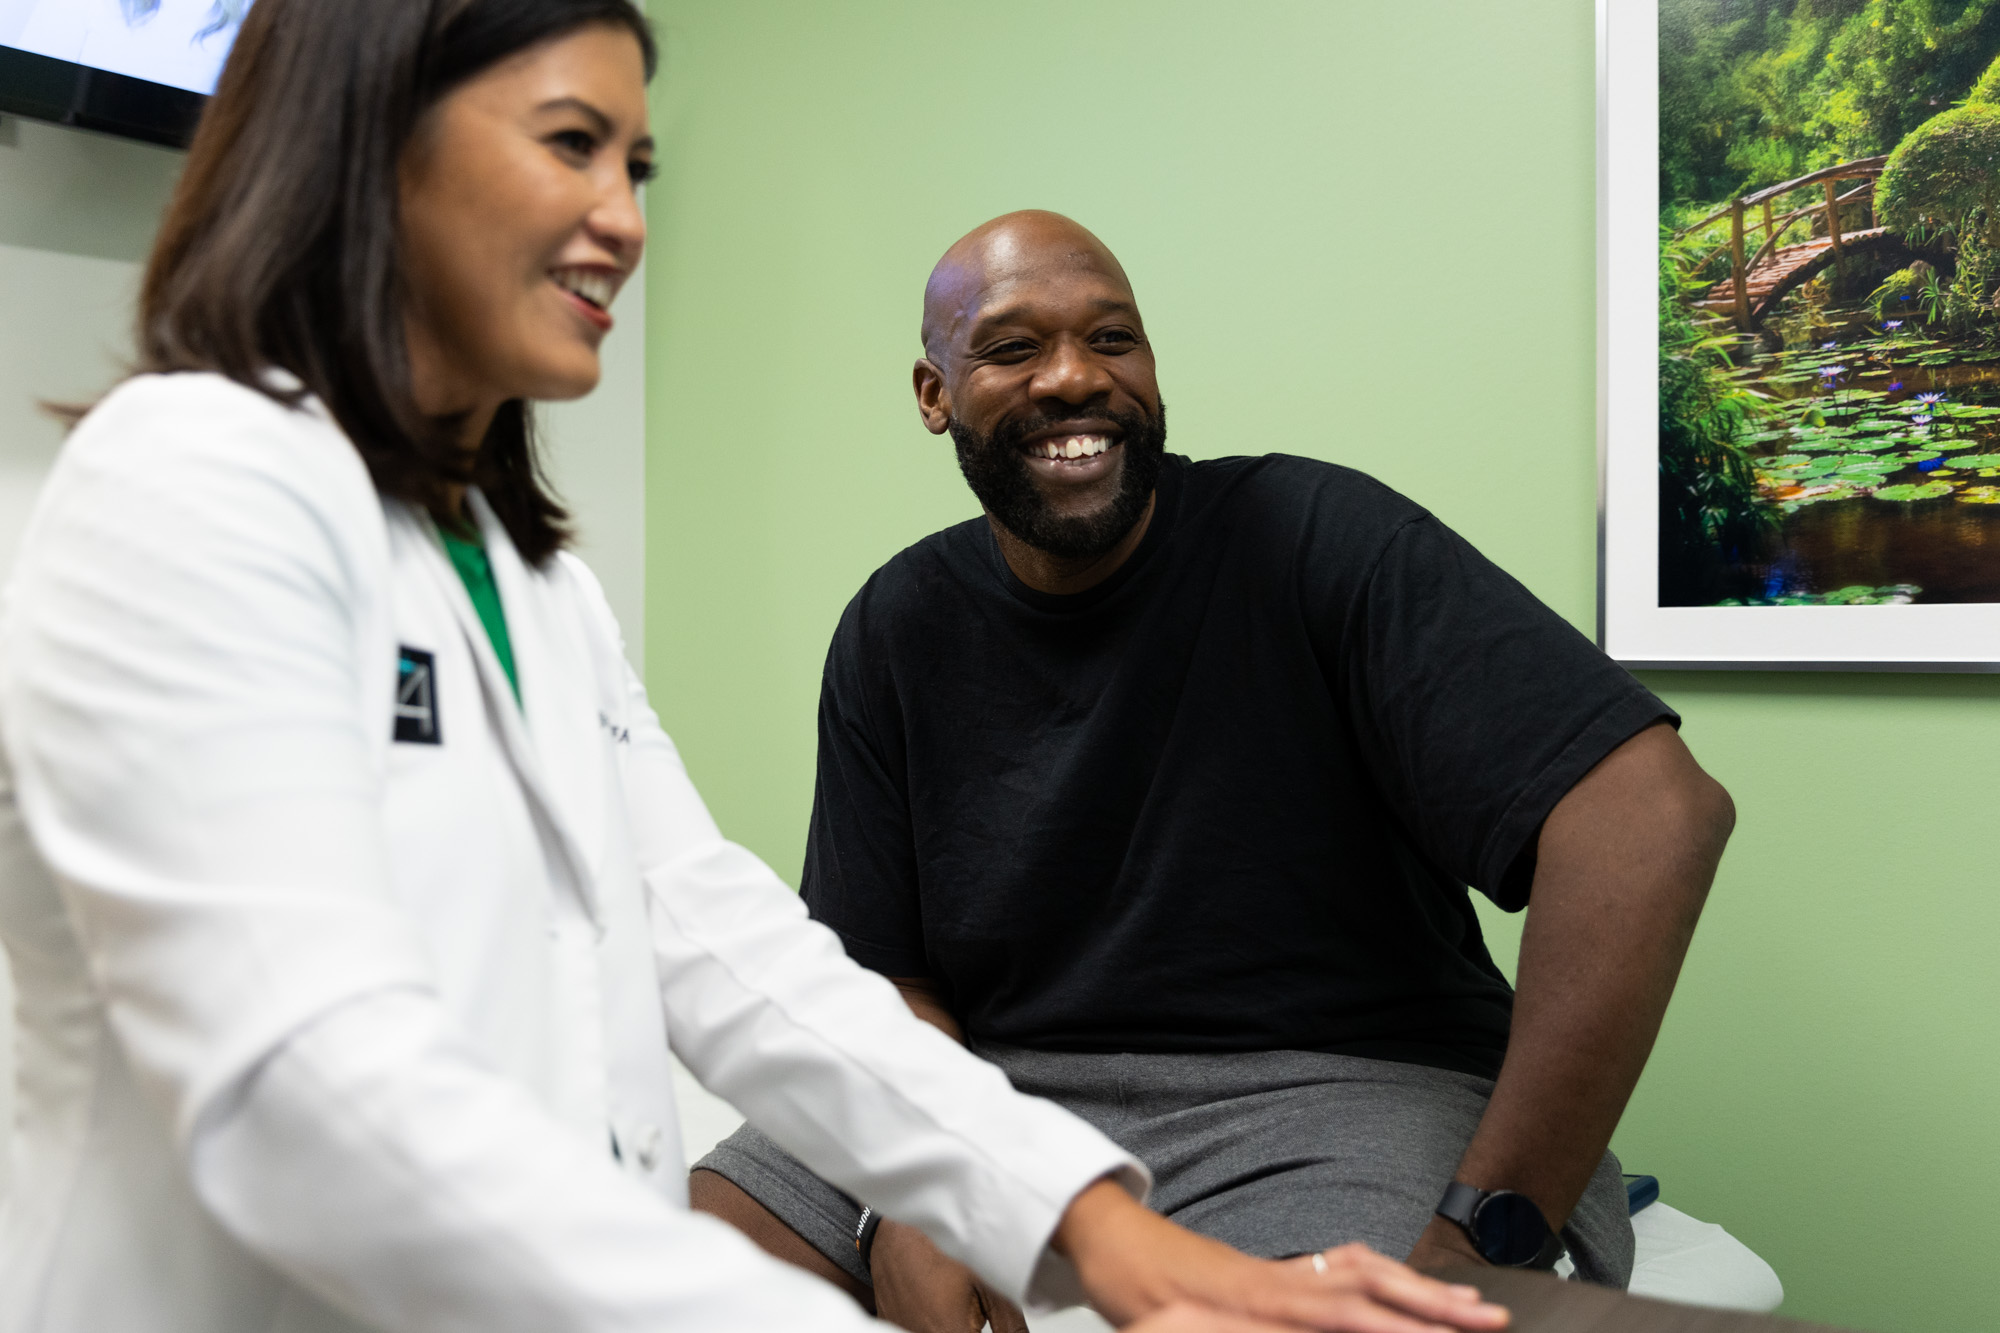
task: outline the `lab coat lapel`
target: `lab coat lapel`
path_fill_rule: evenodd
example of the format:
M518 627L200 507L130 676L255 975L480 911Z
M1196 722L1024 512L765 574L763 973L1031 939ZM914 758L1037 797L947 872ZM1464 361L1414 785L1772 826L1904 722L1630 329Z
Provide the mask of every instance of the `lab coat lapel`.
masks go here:
M516 607L525 597L516 586L524 579L501 579L502 552L517 573L521 567L510 542L475 490L467 496L491 562L522 686L522 702L518 707L509 681L469 595L428 515L421 517L432 547L434 576L439 579L455 619L470 648L485 699L486 712L530 800L554 834L558 852L568 864L582 908L594 921L599 916L593 868L569 825L527 721L529 666L523 659L523 646L535 636L535 619Z
M527 734L546 782L551 809L587 877L587 886L594 886L602 853L606 797L606 757L594 687L597 676L573 599L564 598L551 576L530 572L482 496L475 490L468 495L483 537L511 637Z

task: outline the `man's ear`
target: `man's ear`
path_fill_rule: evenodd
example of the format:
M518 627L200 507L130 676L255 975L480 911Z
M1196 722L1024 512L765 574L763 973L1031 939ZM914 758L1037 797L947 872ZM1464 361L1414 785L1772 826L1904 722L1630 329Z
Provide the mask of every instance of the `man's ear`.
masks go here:
M947 431L951 415L949 396L942 370L926 358L917 360L913 369L913 386L922 419L927 429L933 434L942 434Z

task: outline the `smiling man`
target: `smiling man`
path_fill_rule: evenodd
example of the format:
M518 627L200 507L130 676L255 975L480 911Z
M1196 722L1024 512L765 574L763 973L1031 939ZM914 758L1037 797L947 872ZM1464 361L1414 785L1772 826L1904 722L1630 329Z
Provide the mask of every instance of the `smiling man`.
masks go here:
M1681 745L1671 710L1417 504L1352 470L1281 454L1194 462L1169 454L1153 349L1122 266L1094 236L1065 217L1032 211L996 218L950 248L928 282L915 392L926 427L949 435L984 517L925 538L875 574L846 610L825 665L817 784L803 896L858 961L893 978L916 1011L1002 1067L1016 1084L1091 1119L1155 1170L1159 1207L1184 1225L1271 1258L1357 1240L1413 1262L1551 1263L1565 1247L1585 1278L1623 1285L1633 1242L1610 1136L1648 1054L1734 817L1728 798ZM888 1225L871 1234L859 1208L747 1129L697 1166L694 1200L914 1329L1014 1328L1018 1318L914 1232ZM1516 994L1485 948L1466 886L1527 912Z

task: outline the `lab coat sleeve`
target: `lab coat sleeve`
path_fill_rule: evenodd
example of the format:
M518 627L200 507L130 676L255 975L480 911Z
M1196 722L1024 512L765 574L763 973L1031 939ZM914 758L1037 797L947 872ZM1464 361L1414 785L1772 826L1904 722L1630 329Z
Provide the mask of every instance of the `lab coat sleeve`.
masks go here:
M550 1333L557 1330L669 1329L703 1333L787 1333L880 1327L834 1287L767 1257L738 1232L713 1218L677 1209L609 1165L608 1154L555 1126L525 1093L485 1072L444 1023L439 1006L415 992L385 992L340 1008L284 1045L196 1138L192 1164L203 1200L226 1224L331 1302L379 1328L457 1333Z
M1141 1199L1151 1184L1142 1165L1089 1125L1052 1103L1015 1092L1002 1073L912 1014L890 982L852 962L833 933L810 919L796 894L753 854L721 837L645 698L642 685L628 672L632 741L630 789L671 1043L695 1076L820 1175L894 1219L916 1226L1011 1298L1041 1309L1082 1301L1074 1270L1048 1244L1069 1202L1089 1183L1108 1174Z
M31 526L5 611L0 720L26 823L61 885L66 909L122 1052L182 1147L197 1195L243 1245L347 1311L389 1330L840 1329L868 1324L846 1297L766 1258L714 1220L692 1216L630 1179L467 1052L433 991L423 952L387 884L380 753L365 728L389 726L391 661L377 661L368 589L387 583L380 507L354 454L331 430L307 431L282 408L200 376L177 376L122 388L74 436Z

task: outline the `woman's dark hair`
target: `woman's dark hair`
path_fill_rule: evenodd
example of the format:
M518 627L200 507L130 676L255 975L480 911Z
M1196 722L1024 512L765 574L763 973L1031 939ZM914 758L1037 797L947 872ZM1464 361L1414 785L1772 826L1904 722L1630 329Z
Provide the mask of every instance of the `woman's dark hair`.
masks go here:
M627 27L641 44L649 79L658 61L649 25L632 0L259 0L252 5L201 123L150 258L141 293L137 367L143 372L212 371L294 406L307 393L320 398L360 453L379 492L444 515L450 486L477 484L525 560L539 566L567 541L566 512L550 491L536 458L528 404L516 399L499 410L475 458L468 459L449 426L419 413L411 389L403 322L405 295L398 236L399 161L423 113L452 88L518 51L585 26L605 23ZM296 375L303 392L270 382L272 367Z

